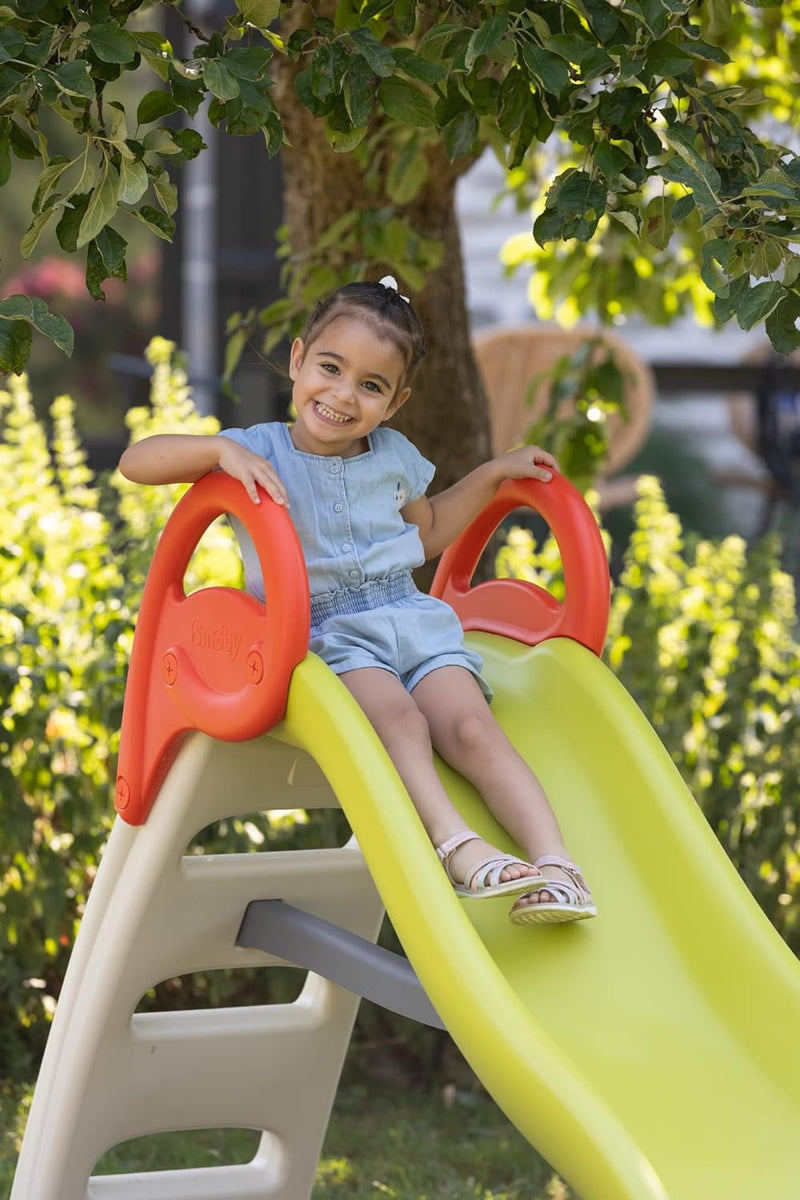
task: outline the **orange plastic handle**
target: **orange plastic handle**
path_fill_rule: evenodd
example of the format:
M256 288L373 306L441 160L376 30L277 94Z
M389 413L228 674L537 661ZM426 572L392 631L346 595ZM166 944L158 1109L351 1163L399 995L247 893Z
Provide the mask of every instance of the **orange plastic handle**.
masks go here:
M264 733L283 717L292 670L307 654L310 619L308 580L301 547L288 513L261 491L261 504L252 503L240 482L219 471L201 478L180 500L162 533L147 578L133 646L124 704L116 790L116 810L129 823L142 825L185 733L197 729L223 741L243 741ZM236 588L208 587L187 596L182 585L185 571L203 532L224 512L236 516L244 524L257 550L265 584L266 606Z
M443 554L430 591L448 603L457 611L465 630L497 633L531 645L553 637L567 637L579 642L600 656L606 638L610 600L610 579L605 549L595 518L578 490L558 473L547 483L531 479L505 480L491 502ZM509 512L522 506L534 509L547 521L560 549L565 583L565 599L561 604L546 590L527 581L512 579L492 580L470 588L471 577L492 534Z

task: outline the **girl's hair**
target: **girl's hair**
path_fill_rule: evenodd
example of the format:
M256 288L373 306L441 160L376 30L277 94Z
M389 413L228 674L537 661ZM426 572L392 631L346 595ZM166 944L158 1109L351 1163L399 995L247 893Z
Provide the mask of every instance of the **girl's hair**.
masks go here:
M424 330L410 303L400 295L396 289L374 282L358 282L344 285L319 302L310 317L302 336L306 349L338 317L356 317L366 323L378 336L394 342L405 360L405 383L410 381L425 352Z

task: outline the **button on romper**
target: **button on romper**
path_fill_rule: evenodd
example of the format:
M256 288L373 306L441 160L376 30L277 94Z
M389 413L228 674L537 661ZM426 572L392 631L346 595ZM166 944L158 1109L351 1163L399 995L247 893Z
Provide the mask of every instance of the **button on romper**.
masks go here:
M417 526L404 521L400 509L426 492L435 469L399 431L380 426L369 435L367 452L348 458L312 454L295 449L287 425L275 421L221 433L267 459L281 478L290 499L290 514L304 552L311 595L310 650L321 657L337 674L364 667L377 667L392 672L410 692L430 671L445 665L462 666L473 674L488 700L492 692L482 675L481 657L464 645L462 627L453 609L442 601L417 590L410 571L426 561ZM239 521L232 519L243 555L247 589L263 602L264 586L255 547Z

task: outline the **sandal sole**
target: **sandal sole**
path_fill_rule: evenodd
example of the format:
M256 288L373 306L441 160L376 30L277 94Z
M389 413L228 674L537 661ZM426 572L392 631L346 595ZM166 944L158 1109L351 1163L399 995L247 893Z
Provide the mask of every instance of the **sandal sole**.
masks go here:
M569 923L595 917L597 913L596 906L585 907L530 905L521 910L509 914L509 918L512 924L521 925Z

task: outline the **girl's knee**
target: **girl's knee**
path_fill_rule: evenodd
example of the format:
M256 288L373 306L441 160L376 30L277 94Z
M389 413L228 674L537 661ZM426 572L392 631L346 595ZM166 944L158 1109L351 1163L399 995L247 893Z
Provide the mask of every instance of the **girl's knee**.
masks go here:
M447 730L446 739L457 754L474 754L487 752L494 747L497 740L497 727L487 708L486 713L469 712L464 714L456 714L450 722Z
M426 718L411 698L408 696L408 702L394 706L392 711L384 714L383 727L389 740L397 740L422 746L430 747L431 741L429 725Z

